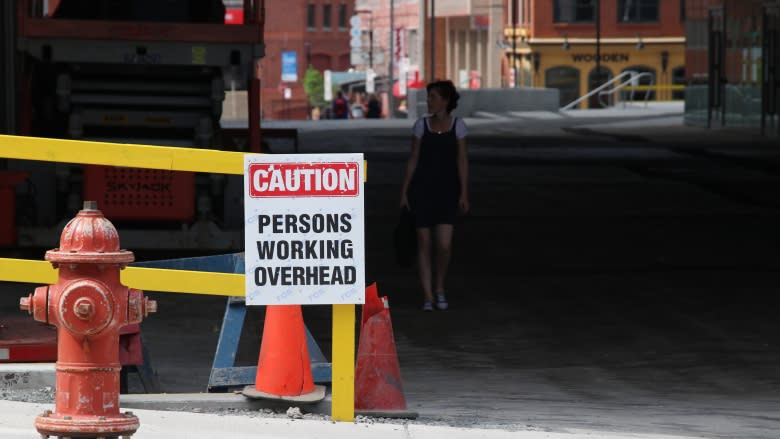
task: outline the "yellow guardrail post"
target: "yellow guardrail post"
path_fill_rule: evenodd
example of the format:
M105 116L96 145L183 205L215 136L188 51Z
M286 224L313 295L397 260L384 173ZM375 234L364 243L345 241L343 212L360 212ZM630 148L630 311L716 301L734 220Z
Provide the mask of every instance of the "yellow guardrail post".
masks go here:
M0 158L130 167L139 168L243 175L244 153L201 149L69 140L0 135ZM244 275L236 274L130 267L121 272L122 283L130 287L148 291L234 296L244 296ZM333 305L332 400L332 419L342 421L354 421L355 305ZM17 259L0 258L0 281L52 284L57 281L57 271L49 262Z
M339 340L339 343L333 343L332 350L332 420L350 422L354 420L355 349L355 304L335 304L333 308L333 340Z

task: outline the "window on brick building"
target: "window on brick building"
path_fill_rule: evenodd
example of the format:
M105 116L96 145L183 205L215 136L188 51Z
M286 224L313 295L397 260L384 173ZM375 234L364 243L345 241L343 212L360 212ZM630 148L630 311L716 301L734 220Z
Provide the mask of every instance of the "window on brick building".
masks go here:
M327 29L328 31L331 27L331 23L332 7L330 4L324 4L322 8L323 15L322 20L322 25L323 29Z
M587 22L594 22L595 18L595 10L596 8L594 0L554 0L553 7L553 18L554 22L564 23Z
M618 0L618 22L626 23L629 22L657 22L659 18L659 0Z
M340 30L346 30L347 26L348 19L347 16L347 5L343 3L339 5L338 16L338 25Z
M307 15L307 29L309 30L313 30L316 26L316 5L312 4L308 4Z

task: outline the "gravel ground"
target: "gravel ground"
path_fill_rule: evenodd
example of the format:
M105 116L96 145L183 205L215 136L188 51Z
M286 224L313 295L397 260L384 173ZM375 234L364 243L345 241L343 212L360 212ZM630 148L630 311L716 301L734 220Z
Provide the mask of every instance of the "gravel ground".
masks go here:
M195 413L206 413L227 416L258 417L314 420L335 422L327 415L312 413L303 413L299 407L290 407L285 411L280 411L269 409L254 410L229 408L221 409L207 409L196 407L180 410ZM0 389L0 400L45 404L54 404L55 393L53 387L45 387L36 389ZM378 423L403 425L411 423L423 425L454 426L448 422L444 422L433 419L420 419L414 420L361 416L355 416L355 424L374 424ZM494 426L493 428L507 429L506 426ZM474 425L459 425L455 427L471 427ZM490 426L479 426L483 428L490 428Z
M0 399L4 400L35 403L45 404L49 403L54 404L54 389L51 387L43 387L45 388L33 389L25 389L21 390L13 389L0 389Z

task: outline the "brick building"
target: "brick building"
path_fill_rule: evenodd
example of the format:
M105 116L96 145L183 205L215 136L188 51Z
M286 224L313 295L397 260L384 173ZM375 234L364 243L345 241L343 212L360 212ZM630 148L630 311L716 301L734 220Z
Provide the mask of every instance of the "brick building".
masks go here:
M309 109L308 100L303 88L303 78L306 68L310 64L321 72L327 69L337 71L347 70L350 66L349 29L349 17L354 14L354 0L286 0L286 1L265 1L265 32L266 54L262 61L262 115L264 119L307 119ZM283 62L287 67L283 70Z

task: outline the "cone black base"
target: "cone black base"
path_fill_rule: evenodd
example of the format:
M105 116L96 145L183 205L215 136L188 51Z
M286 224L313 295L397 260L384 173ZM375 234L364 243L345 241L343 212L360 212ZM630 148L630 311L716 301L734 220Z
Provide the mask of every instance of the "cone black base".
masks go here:
M313 391L302 395L289 396L275 395L257 390L253 385L245 387L242 391L242 394L247 397L253 399L261 399L281 401L286 401L302 403L316 403L322 401L325 397L325 386L315 385Z

